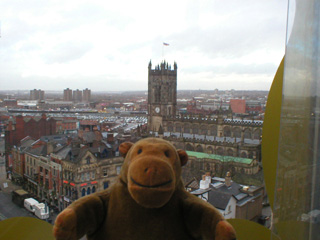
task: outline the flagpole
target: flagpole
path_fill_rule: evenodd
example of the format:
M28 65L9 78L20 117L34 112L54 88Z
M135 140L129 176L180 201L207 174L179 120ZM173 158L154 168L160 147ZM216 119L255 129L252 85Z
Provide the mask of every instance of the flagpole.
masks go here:
M164 43L162 46L162 57L164 61Z
M169 46L169 44L164 42L163 41L162 53L162 57L164 61L164 46Z

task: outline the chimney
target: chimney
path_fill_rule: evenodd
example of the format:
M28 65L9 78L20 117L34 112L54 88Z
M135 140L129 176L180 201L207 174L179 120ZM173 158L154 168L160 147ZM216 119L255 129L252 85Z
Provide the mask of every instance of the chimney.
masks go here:
M205 189L209 188L209 183L206 179L206 175L204 175L203 174L202 179L200 182L200 189Z
M205 180L208 182L209 186L211 182L211 176L209 172L208 171L205 175Z
M225 180L225 184L227 187L231 187L231 173L228 171L226 174Z

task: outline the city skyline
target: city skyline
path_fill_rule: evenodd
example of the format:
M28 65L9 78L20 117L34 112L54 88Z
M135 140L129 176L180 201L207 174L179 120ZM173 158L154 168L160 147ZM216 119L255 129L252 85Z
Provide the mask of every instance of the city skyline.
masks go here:
M57 90L68 87L72 89L84 89L88 87L93 91L143 91L147 89L147 69L150 59L154 67L165 58L171 66L175 60L178 66L178 90L212 89L259 90L269 90L277 68L284 54L285 48L287 1L283 0L279 1L230 1L226 2L214 1L203 1L199 2L191 1L165 1L155 5L147 1L110 3L101 1L92 2L86 1L77 2L47 1L42 3L29 1L17 4L7 1L1 1L0 6L3 11L1 20L0 57L2 90L28 90L32 89ZM167 42L169 46L162 44Z

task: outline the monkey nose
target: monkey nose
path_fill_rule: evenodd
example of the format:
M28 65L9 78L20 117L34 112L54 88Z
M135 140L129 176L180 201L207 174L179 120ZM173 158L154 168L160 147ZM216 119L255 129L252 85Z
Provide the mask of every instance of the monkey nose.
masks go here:
M155 167L146 167L144 170L145 174L149 176L157 173L157 168Z

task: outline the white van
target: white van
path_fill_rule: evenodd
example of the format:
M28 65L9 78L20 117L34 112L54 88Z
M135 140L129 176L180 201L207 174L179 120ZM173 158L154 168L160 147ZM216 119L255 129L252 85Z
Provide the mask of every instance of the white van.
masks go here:
M45 219L49 218L49 208L46 204L42 203L40 203L34 206L35 212L34 212L37 217L41 219Z
M33 198L28 198L24 200L24 207L29 211L33 213L35 212L34 206L38 204L39 204L39 202Z

